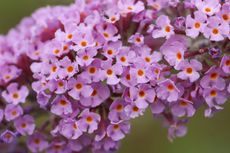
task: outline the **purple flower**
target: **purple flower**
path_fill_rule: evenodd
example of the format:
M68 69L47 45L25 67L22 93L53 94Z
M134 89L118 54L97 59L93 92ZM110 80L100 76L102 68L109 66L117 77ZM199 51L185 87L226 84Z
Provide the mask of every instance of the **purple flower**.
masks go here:
M220 90L223 90L225 88L226 84L224 79L222 78L223 74L222 70L219 68L214 66L212 67L207 71L206 70L205 76L201 79L200 84L203 88L212 88L212 87L216 88Z
M78 73L78 66L76 62L72 62L68 57L65 57L61 60L60 61L61 68L59 73L59 77L62 78L68 77L69 78L73 76L77 71Z
M229 11L230 13L230 7L229 6L230 4L228 3L224 3L222 6L221 11L218 12L217 15L218 16L223 19L221 20L228 23L230 23L230 16Z
M105 101L110 95L110 91L107 85L105 85L101 83L93 83L92 85L92 89L93 89L89 97L82 97L80 101L80 102L83 106L90 107L95 107L99 105Z
M106 79L107 84L110 85L115 85L119 83L120 81L120 79L116 76L121 75L122 71L123 70L121 65L120 64L116 64L112 65L112 61L108 60L108 61L103 62L101 68L102 66L101 77L102 81Z
M33 134L34 135L29 136L27 141L27 145L31 152L35 153L44 151L48 146L48 142L47 142L44 137L41 133L37 133L37 132Z
M182 137L186 135L185 134L187 133L187 127L183 125L178 124L174 124L170 126L168 130L168 138L171 142L174 138L178 137Z
M189 62L186 60L181 62L178 66L178 70L183 70L177 74L177 77L183 80L186 80L189 79L191 83L192 82L197 81L195 80L199 79L200 75L197 71L200 71L202 68L202 64L198 61L194 59Z
M4 113L5 117L6 120L9 121L13 120L22 115L23 114L23 110L21 106L19 105L7 104L9 105L6 105Z
M168 63L176 69L179 63L184 60L184 52L186 51L187 47L187 43L186 39L182 36L176 36L178 35L170 37L161 47L160 50L164 56L164 57Z
M28 115L23 115L25 116L20 117L15 120L14 121L14 126L18 132L22 135L32 135L34 131L35 127L34 118L32 116Z
M166 106L165 105L160 99L156 98L155 102L154 102L150 104L151 112L154 114L160 114L161 113L165 110Z
M219 0L210 0L212 1L208 0L196 0L195 3L196 7L201 11L205 13L210 16L211 16L216 13L219 12L221 6L219 2Z
M2 94L3 98L9 103L11 103L15 105L19 104L20 103L25 103L26 99L27 95L28 97L29 92L26 86L21 86L20 89L17 83L12 83L7 87L7 91L3 91Z
M7 83L12 80L18 77L19 77L20 73L21 75L21 70L16 67L11 65L12 66L5 65L3 66L1 66L0 78L0 82L3 81L5 83Z
M203 90L203 96L205 100L209 107L214 107L212 106L220 105L224 104L227 100L227 96L225 91L221 91L216 88L205 88L207 89Z
M172 80L168 79L164 80L158 83L158 88L157 86L156 91L157 97L163 100L167 100L169 102L176 101L179 97L179 93L180 91Z
M166 37L167 39L172 35L174 34L174 28L171 26L170 21L168 17L169 16L162 15L158 17L156 21L156 25L152 32L152 37L155 38Z
M224 57L222 58L220 66L225 73L230 74L230 56L224 55L226 56L222 56Z
M226 38L224 37L229 35L229 26L226 22L222 22L221 18L220 18L216 16L213 16L209 18L208 21L207 27L203 30L203 33L206 38L208 38L213 41L220 41L224 39L224 38Z
M212 47L214 48L209 48L209 54L210 54L212 58L217 58L221 57L221 53L222 53L220 48L216 47Z
M117 64L121 64L123 66L127 66L131 65L136 56L135 52L129 49L131 48L128 47L124 47L120 49L118 55L116 56Z
M137 1L135 4L135 0L119 0L117 6L118 4L119 11L120 9L120 13L122 16L126 16L129 13L138 13L142 11L143 9L144 11L144 3L140 1Z
M176 103L172 105L171 110L172 114L175 116L180 117L184 116L191 117L195 114L195 108L193 107L193 103L190 101L186 99L182 98L180 98Z
M76 121L72 119L66 119L64 120L63 120L59 123L58 128L58 129L60 133L61 134L67 138L70 139L78 139L83 133L81 129L80 130L80 125L79 121Z
M83 79L85 78L79 77L77 79L71 78L68 82L68 87L70 90L68 93L71 97L77 100L80 100L82 96L83 97L89 97L93 91L93 88L89 85L87 84L87 80Z
M166 7L168 2L165 0L147 0L148 7L149 5L153 10L158 11L159 11L163 8Z
M149 103L153 103L155 99L155 90L149 86L147 85L141 85L137 88L135 87L131 87L129 91L131 100L133 101L138 108L144 109L148 107Z
M0 137L3 142L6 143L10 143L14 140L16 136L14 132L13 134L13 132L9 130L6 130L2 133L1 133Z
M72 152L69 147L65 147L67 146L67 143L65 141L57 140L53 140L50 144L46 150L47 153L70 153Z
M80 114L79 127L80 127L82 131L90 133L93 133L98 127L98 125L101 119L100 115L96 114L98 113L91 112L87 109L86 109Z
M127 133L128 135L130 128L130 124L127 122L122 122L118 124L110 124L107 128L107 133L108 137L111 137L112 139L112 140L116 141L120 140L124 138Z
M55 114L60 116L67 115L73 112L72 107L72 105L70 101L68 100L67 99L65 96L58 96L53 100L52 105L50 111Z
M207 21L207 17L203 12L197 11L195 12L194 13L194 20L189 14L186 18L186 35L192 37L192 38L196 38L199 34L201 31L202 33L205 27L206 29L206 24L205 22Z
M106 23L103 23L96 26L96 28L97 30L105 41L117 41L120 37L120 35L117 35L118 30L117 29L114 25Z
M124 109L125 111L127 116L131 118L135 118L143 115L145 110L146 109L140 108L138 108L135 103L131 103L132 104L128 104L127 107L126 105Z
M133 35L128 39L129 44L130 43L132 43L138 46L140 46L144 44L144 36L141 34L137 33Z
M101 80L101 74L100 76L101 68L101 60L95 60L85 69L87 70L80 74L82 75L79 75L83 78L87 79L88 84L89 83L93 82L97 82Z
M87 49L87 50L81 52L77 54L76 59L76 63L80 65L81 66L89 66L93 61L94 60L93 57L96 56L97 52L95 50L91 49Z
M77 52L82 49L84 49L95 46L95 44L93 36L90 30L88 28L87 30L85 29L83 30L82 28L82 31L80 31L76 34L73 36L73 41L76 45L71 48L73 49Z
M119 52L120 47L121 49L122 43L121 41L117 41L115 42L111 42L107 44L103 47L103 55L109 59L114 58Z
M122 99L117 99L115 100L114 100L112 104L111 104L109 109L110 111L108 115L109 120L114 123L118 123L120 121L126 120L127 118L127 117L126 113L124 109L126 105L126 102Z

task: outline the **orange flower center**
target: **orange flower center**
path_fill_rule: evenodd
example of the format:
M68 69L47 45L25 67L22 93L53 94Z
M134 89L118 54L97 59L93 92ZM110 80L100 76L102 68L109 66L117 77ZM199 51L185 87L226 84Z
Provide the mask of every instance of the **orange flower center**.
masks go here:
M225 63L225 65L229 67L230 65L230 60L227 60Z
M210 96L215 97L217 96L217 94L216 90L211 90L210 92Z
M72 39L73 35L72 34L68 34L67 37L68 39Z
M116 110L119 112L121 112L123 109L123 105L119 104L116 106Z
M171 84L170 83L167 87L168 91L173 91L174 90L174 86Z
M74 69L73 66L69 66L68 65L67 70L69 73L73 72Z
M201 24L198 22L196 22L194 26L196 27L194 28L198 28L196 29L200 28Z
M13 96L14 99L18 99L19 98L19 94L18 93L14 93Z
M120 59L121 62L125 62L126 61L126 57L122 56Z
M139 97L143 98L144 96L145 98L145 93L142 89L140 92L139 90Z
M109 36L110 35L106 32L103 33L103 34L105 38L108 38Z
M87 61L89 58L89 56L88 55L84 55L83 58L83 60Z
M82 47L85 47L89 44L85 41L82 41L81 44Z
M210 76L211 81L212 80L216 80L217 79L219 75L216 73L212 73Z
M89 73L94 74L96 71L96 67L90 67L89 69Z
M83 88L81 87L83 87L81 83L77 83L75 86L75 88L79 90Z
M106 71L107 75L112 75L113 74L113 70L111 69L109 69Z
M126 77L127 80L131 80L131 75L129 74L127 74Z
M94 89L91 95L92 96L96 96L97 94L97 90Z
M143 76L144 75L144 71L141 69L140 68L137 72L138 76Z
M60 105L65 106L67 105L67 102L64 100L60 100L59 104L60 102Z
M209 7L205 8L205 11L209 13L210 11L211 13L211 8L207 8Z
M113 54L113 50L109 49L107 52L108 55L112 55Z
M179 51L176 55L177 59L180 60L182 59L182 55Z
M165 29L166 32L170 32L171 31L171 27L170 26L166 26Z
M186 73L191 74L192 74L193 70L190 66L189 68L186 68Z
M219 33L219 30L216 28L215 27L212 31L212 33L216 35L217 34Z
M132 106L134 107L132 108L134 112L138 112L139 110L140 109L136 106Z
M94 120L93 119L91 116L88 116L86 119L87 122L90 123Z
M230 17L226 14L223 14L222 17L226 22L229 18Z

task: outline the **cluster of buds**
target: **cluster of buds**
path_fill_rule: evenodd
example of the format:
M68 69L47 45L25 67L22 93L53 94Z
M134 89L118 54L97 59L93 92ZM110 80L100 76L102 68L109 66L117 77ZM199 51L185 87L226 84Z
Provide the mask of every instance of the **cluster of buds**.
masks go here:
M153 116L161 119L168 129L168 137L171 141L176 137L182 137L187 133L186 122L193 116L200 107L205 107L204 115L211 118L215 112L223 109L223 105L230 96L230 42L230 0L187 0L183 1L175 0L76 0L73 4L66 6L58 6L42 8L33 13L30 17L24 18L16 28L10 30L7 35L0 36L0 142L1 150L25 152L29 149L32 152L62 153L81 152L109 153L117 150L120 142L130 130L130 120L142 116L147 109L151 109Z

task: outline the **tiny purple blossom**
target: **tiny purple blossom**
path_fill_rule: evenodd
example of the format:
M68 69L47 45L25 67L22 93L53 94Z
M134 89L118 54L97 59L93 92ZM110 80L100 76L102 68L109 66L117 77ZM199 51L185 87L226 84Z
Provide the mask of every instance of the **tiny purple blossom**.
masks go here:
M80 100L81 97L89 97L93 91L93 88L89 85L87 85L87 80L83 79L85 78L79 77L77 79L71 78L68 82L68 87L70 90L68 93L71 97L77 100Z
M107 84L110 85L115 85L119 83L120 82L120 78L119 80L118 75L122 75L121 74L123 70L121 65L120 64L116 64L112 65L112 61L108 60L108 61L103 62L101 67L102 67L101 75L101 79L104 80L106 79Z
M7 91L3 91L2 94L3 98L9 103L11 103L15 105L19 104L20 103L25 103L26 99L27 95L28 97L29 92L26 86L21 86L19 89L19 85L16 83L12 83L7 87Z
M9 121L13 120L17 118L23 114L23 110L21 106L19 105L7 104L9 105L6 105L4 112L5 118L8 122Z
M166 37L167 40L171 35L175 34L174 33L174 29L170 23L170 21L168 17L169 16L162 15L158 17L156 21L156 25L152 32L152 37L155 38Z
M118 99L114 100L109 109L110 109L110 111L108 115L109 120L114 123L118 123L120 121L127 119L127 116L125 110L124 111L125 105L126 105L124 100L122 99Z
M221 91L215 88L205 88L207 89L203 90L203 96L205 100L209 107L214 107L212 106L220 105L224 104L227 100L226 92L225 91Z
M127 133L128 135L130 128L130 124L127 122L122 122L118 124L110 124L107 128L107 135L113 139L115 141L116 141L120 140L124 138Z
M138 13L142 11L143 9L144 11L144 3L140 1L137 1L135 4L135 0L119 0L117 6L118 4L118 7L122 16L126 16L129 13Z
M96 114L98 113L91 112L87 109L85 109L80 115L79 126L82 130L82 131L90 133L93 133L98 127L98 125L101 119L100 115Z
M216 16L213 16L209 18L208 21L207 27L203 30L203 33L206 38L208 38L213 41L219 41L224 40L225 36L228 36L229 34L229 27L228 23L224 22L222 22L221 18L220 18Z
M220 66L225 73L230 74L230 56L224 55L226 56L222 56L224 57L222 58Z
M194 12L194 20L189 14L186 18L186 35L192 37L192 38L196 38L199 34L201 32L203 32L203 30L206 26L207 16L203 13L199 11L195 11L197 12Z
M110 95L110 91L107 85L105 85L101 83L93 83L92 86L93 89L89 97L82 97L80 101L80 102L83 106L90 107L88 106L92 107L95 107L99 105L105 101Z
M0 110L0 123L1 123L4 117L4 112L1 108Z
M44 136L40 133L34 133L33 135L29 136L27 141L27 145L31 152L35 153L44 151L48 146L48 142L46 141Z
M206 70L205 77L204 75L200 82L201 87L206 88L212 88L212 87L216 88L220 90L223 90L224 89L226 85L225 80L221 77L225 75L224 74L222 70L219 68L214 66L212 67L207 71Z
M52 104L51 109L50 111L55 114L60 116L67 115L73 112L72 107L72 105L70 101L68 100L67 99L65 96L58 96L53 100Z
M183 61L178 65L178 69L181 70L183 70L177 74L178 78L183 79L181 80L185 80L189 79L191 83L192 82L193 82L197 80L198 78L199 80L200 74L196 71L200 71L202 68L202 64L198 61L194 59L189 62L187 60Z
M19 133L23 135L32 135L34 131L35 127L34 118L32 116L28 115L24 115L24 116L17 118L14 122L14 126Z
M219 12L221 5L220 6L219 0L196 0L195 3L195 4L198 9L198 10L202 11L202 12L207 14L207 15L211 16L216 13Z
M195 113L195 108L193 107L193 103L190 101L186 99L182 98L181 98L174 104L173 104L171 108L172 114L178 117L186 116L188 117L192 117Z
M158 83L158 86L156 90L157 96L159 98L163 100L167 100L168 102L172 102L177 100L179 97L179 93L180 91L172 80L168 79L167 79L165 80L164 80Z
M164 101L159 100L161 99L156 98L155 102L154 102L150 104L151 112L154 114L158 114L162 113L165 109L166 107L164 103L162 102Z
M79 121L76 121L72 119L66 119L62 121L59 124L59 130L60 134L61 134L67 138L70 139L78 139L83 133L81 129L80 128Z
M155 90L149 86L147 85L141 85L137 88L135 87L131 87L129 91L131 100L133 101L138 108L144 109L148 107L149 103L153 103L155 99Z
M5 130L2 134L1 132L0 138L3 142L7 143L11 143L15 138L16 137L15 133L9 130Z

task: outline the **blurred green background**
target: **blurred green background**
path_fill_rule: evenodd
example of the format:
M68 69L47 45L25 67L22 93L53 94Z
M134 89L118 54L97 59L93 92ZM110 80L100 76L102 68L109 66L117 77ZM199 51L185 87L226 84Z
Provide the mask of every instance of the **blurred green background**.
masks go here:
M230 153L230 106L229 102L225 104L225 109L222 111L216 114L213 118L209 119L203 117L203 110L200 110L196 116L192 118L188 125L189 129L188 133L185 137L176 139L173 143L170 143L167 138L167 130L162 127L160 121L156 119L153 119L151 114L149 110L142 117L138 118L133 121L131 133L123 140L119 153ZM24 16L28 16L36 9L42 6L60 4L67 4L71 2L71 0L0 0L0 33L3 34L7 32L11 28L15 26Z

